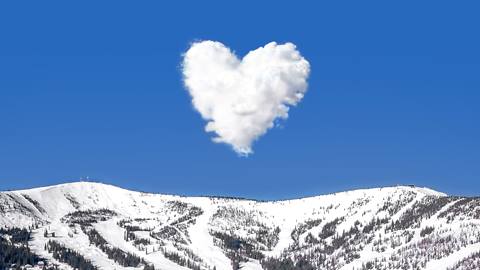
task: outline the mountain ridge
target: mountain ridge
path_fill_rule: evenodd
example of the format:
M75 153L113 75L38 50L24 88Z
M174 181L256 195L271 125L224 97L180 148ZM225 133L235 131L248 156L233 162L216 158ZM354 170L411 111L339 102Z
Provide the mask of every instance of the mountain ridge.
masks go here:
M145 191L126 188L113 184L106 183L99 181L91 181L79 180L77 181L69 181L61 183L44 186L20 189L0 190L0 193L11 192L23 192L40 191L53 188L64 187L74 185L96 185L105 186L141 193L156 195L174 196L192 198L219 198L251 201L264 202L272 202L291 201L312 198L337 194L342 193L365 191L374 190L379 190L391 188L395 188L414 189L418 191L422 191L428 194L444 196L452 196L448 194L428 187L423 187L414 185L402 184L389 186L375 187L369 187L345 190L308 196L279 199L259 199L240 196L218 195L185 195L172 193L152 192ZM468 196L454 195L458 197L475 197L473 196Z
M31 189L0 192L0 228L6 228L0 239L8 248L25 246L34 254L51 265L56 264L62 269L108 269L219 270L242 269L246 270L303 269L354 270L379 269L446 269L457 264L480 263L480 234L480 198L454 197L426 188L403 186L362 189L289 200L263 201L197 196L192 197L131 191L107 184L95 182L75 182ZM21 228L28 228L28 239L20 243L13 242ZM82 267L71 264L72 256L85 259Z

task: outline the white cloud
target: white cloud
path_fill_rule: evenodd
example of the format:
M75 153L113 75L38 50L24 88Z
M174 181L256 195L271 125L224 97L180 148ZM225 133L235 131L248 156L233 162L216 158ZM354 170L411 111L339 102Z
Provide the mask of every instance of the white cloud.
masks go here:
M241 60L228 48L220 42L210 41L195 42L184 55L183 64L184 83L192 98L192 102L194 107L208 123L205 127L205 131L217 133L212 141L231 145L236 152L242 155L252 154L252 143L274 126L274 120L279 119L284 119L288 117L289 106L295 105L303 98L307 88L307 80L310 70L310 65L300 54L293 43L279 44L273 42L250 52Z

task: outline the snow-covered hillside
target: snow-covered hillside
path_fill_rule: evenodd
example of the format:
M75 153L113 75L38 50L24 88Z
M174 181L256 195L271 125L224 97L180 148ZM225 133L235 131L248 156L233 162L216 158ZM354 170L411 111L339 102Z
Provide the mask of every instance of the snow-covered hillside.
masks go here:
M452 197L429 189L403 186L351 191L302 199L268 202L227 198L203 197L185 197L135 192L104 184L87 182L77 182L49 187L0 193L0 228L0 243L4 246L14 246L16 251L28 245L27 251L38 256L31 264L43 260L62 269L150 269L178 270L183 269L268 269L480 269L480 199ZM19 238L19 231L11 228L25 228L32 233L23 243Z

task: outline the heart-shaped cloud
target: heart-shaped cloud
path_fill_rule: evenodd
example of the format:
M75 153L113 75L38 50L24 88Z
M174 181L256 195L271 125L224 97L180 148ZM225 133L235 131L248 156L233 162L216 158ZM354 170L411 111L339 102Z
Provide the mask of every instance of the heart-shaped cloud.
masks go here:
M183 64L183 72L185 85L191 96L193 105L208 122L205 128L207 132L214 132L218 135L213 138L214 142L230 144L237 153L244 155L252 154L252 143L274 126L275 119L284 119L288 117L289 106L295 105L303 98L307 88L307 80L310 70L310 65L298 52L295 45L291 43L279 45L273 42L250 52L241 60L228 48L220 42L210 41L195 42L184 55Z

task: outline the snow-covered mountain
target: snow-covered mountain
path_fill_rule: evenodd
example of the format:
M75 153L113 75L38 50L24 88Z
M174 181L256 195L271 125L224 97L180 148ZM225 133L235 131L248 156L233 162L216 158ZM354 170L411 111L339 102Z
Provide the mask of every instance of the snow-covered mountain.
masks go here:
M480 199L473 198L453 197L425 188L402 186L351 191L300 199L280 201L259 201L229 198L203 197L186 197L135 192L104 184L87 182L78 182L48 187L0 193L0 252L0 263L8 262L7 254L24 252L25 260L16 265L43 261L60 269L163 269L167 270L196 269L246 269L343 269L480 269Z

